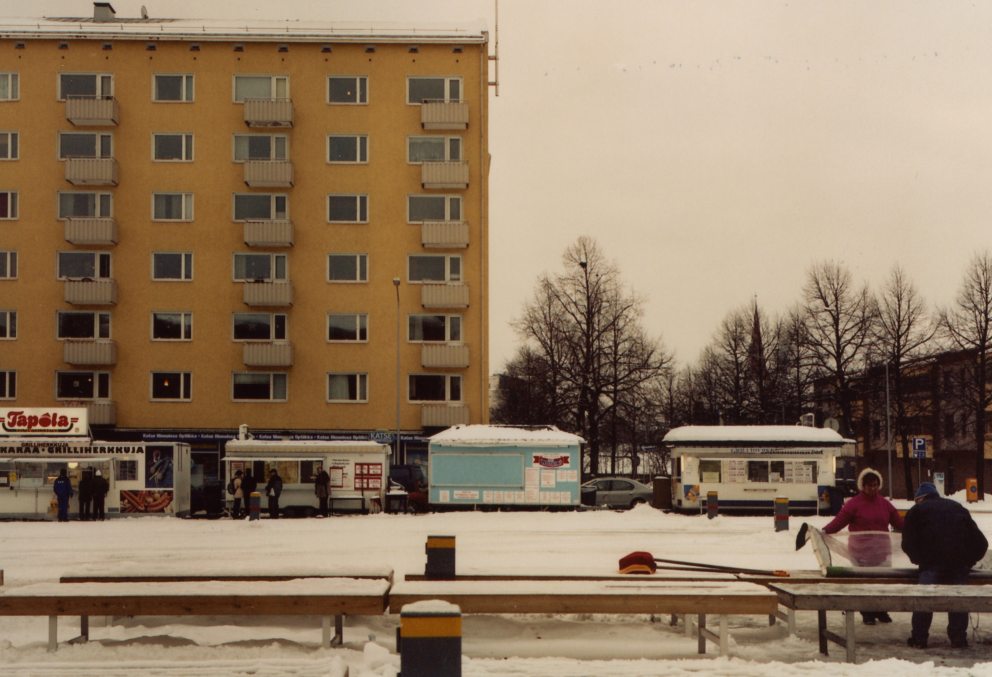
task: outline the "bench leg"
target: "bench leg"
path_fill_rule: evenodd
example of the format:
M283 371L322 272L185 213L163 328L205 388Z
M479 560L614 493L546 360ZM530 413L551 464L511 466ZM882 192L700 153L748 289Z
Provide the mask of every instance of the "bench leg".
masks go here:
M335 634L331 644L334 646L339 646L343 644L343 614L337 614L335 617Z
M855 619L856 613L852 611L848 611L846 615L846 649L847 661L852 663L856 662L855 653Z
M89 641L89 616L81 616L80 621L80 641L84 643Z
M727 619L727 615L719 615L719 648L720 656L726 656L728 651L728 640Z
M705 634L706 626L706 618L705 614L699 614L698 617L697 638L698 652L700 654L706 654L706 638Z
M54 652L57 648L57 624L58 616L53 615L49 617L49 631L48 652Z
M322 642L321 644L322 648L331 647L330 622L330 616L322 616Z
M821 654L828 655L827 638L826 634L827 630L826 625L826 610L817 610L819 650Z

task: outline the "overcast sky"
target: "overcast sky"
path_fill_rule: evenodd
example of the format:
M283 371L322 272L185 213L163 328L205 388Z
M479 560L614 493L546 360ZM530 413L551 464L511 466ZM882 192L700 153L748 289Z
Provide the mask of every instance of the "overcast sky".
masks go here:
M878 287L894 263L901 263L931 305L948 305L973 254L990 246L992 206L992 3L811 1L697 2L686 0L501 0L499 10L500 97L491 97L491 369L498 371L519 345L509 324L532 294L538 275L560 270L560 253L581 235L593 236L646 301L644 323L684 363L694 362L726 313L756 298L767 311L780 314L797 302L809 264L828 259L845 263L857 278ZM408 25L485 21L495 32L492 0L347 0L258 2L154 0L114 0L118 16L137 16L143 3L151 16L390 20ZM0 0L0 15L86 16L93 11L88 0Z

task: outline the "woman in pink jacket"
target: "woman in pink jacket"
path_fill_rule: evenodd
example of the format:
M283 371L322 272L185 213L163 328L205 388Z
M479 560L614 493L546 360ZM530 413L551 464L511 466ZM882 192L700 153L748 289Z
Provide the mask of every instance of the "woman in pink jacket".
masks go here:
M860 566L886 566L892 556L889 536L876 533L858 534L854 532L888 532L890 525L895 532L903 529L903 518L891 502L881 495L882 478L880 472L871 468L865 468L859 475L857 482L860 492L846 501L837 516L821 530L832 535L847 526L851 534L848 540L848 546L853 564ZM864 624L873 625L877 622L889 623L891 619L887 612L861 612Z

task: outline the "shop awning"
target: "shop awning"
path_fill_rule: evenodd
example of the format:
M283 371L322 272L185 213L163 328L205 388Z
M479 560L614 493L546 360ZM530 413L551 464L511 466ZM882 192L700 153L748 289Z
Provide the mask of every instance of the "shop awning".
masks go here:
M86 455L74 456L70 454L52 455L30 456L18 457L7 459L0 459L0 461L5 460L12 461L16 463L22 462L26 463L59 462L77 462L81 463L96 462L107 462L113 460L111 456L94 456Z
M252 462L263 461L306 461L319 462L325 459L319 456L292 456L279 454L277 455L261 453L257 455L249 456L234 456L228 455L222 460L227 461Z

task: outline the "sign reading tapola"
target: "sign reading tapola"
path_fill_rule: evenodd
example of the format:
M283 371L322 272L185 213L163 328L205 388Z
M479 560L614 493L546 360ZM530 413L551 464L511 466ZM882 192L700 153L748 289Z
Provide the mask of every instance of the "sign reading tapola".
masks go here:
M88 420L88 410L84 408L0 408L0 435L13 436L89 436Z

